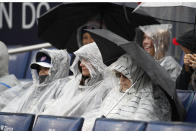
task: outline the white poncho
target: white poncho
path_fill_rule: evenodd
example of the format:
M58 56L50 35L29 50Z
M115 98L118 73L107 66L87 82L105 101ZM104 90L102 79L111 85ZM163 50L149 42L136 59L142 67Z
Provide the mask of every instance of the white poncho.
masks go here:
M69 71L70 57L66 50L53 50L43 49L38 52L42 52L46 54L51 57L51 62L52 66L49 71L49 77L48 75L44 81L45 82L39 83L39 78L37 74L37 71L32 69L33 85L23 92L22 96L17 97L8 104L2 111L5 112L11 112L34 113L38 113L42 112L45 108L45 104L51 99L55 99L60 96L62 87L65 85L61 84L66 82L63 82L69 80L64 77L68 77ZM35 62L35 61L36 60L32 61Z
M135 83L135 84L128 92L127 88L127 93L117 105L111 112L109 112L113 106L114 105L118 102L120 98L120 97L125 93L120 91L120 86L121 85L117 84L116 85L106 97L100 109L90 113L87 113L83 116L86 118L84 123L83 130L84 131L89 131L92 129L95 119L102 116L103 115L107 118L122 119L131 120L154 121L158 120L159 121L167 121L171 120L171 107L169 102L166 96L163 92L159 87L154 87L151 81L142 69L137 65L135 63L130 57L129 55L123 55L115 62L110 66L111 70L115 70L122 73L125 76L133 83Z
M71 79L65 86L63 90L63 96L55 101L44 113L44 114L57 115L72 116L76 116L78 117L85 113L95 109L100 108L100 106L105 97L108 93L111 87L113 87L112 84L108 83L112 77L106 77L104 74L106 67L103 63L102 57L100 52L95 42L82 47L74 53L76 57L71 67L71 69L74 75L69 79ZM78 64L83 58L86 62L83 63L88 69L90 73L90 79L89 77L86 81L85 79L85 85L80 85L80 83L82 76L81 72L78 67L80 65ZM109 75L108 73L107 76Z

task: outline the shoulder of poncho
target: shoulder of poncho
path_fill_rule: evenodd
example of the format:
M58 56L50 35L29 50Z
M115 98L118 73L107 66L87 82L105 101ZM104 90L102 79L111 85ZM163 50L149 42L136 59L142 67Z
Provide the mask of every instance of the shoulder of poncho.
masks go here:
M165 57L164 57L160 64L162 65L160 66L163 66L166 70L170 70L177 69L181 70L181 67L177 62L172 56L167 56Z

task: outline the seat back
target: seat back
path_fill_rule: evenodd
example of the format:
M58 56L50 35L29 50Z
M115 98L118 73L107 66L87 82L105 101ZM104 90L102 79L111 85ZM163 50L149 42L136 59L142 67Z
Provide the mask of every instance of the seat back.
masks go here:
M196 130L196 126L195 124L185 123L179 123L171 122L173 123L165 122L149 122L147 125L146 130L144 131L194 131Z
M27 131L32 129L32 127L35 116L31 114L14 113L8 113L0 112L0 131Z
M196 95L194 95L194 97L190 107L188 111L187 112L185 120L185 122L189 122L196 123Z
M8 69L10 74L14 74L17 78L22 79L26 78L25 77L25 74L27 70L28 66L27 63L28 65L30 54L30 52L23 52L25 53L21 53L10 55L9 56L9 67Z
M43 115L39 115L37 119L34 126L33 131L80 131L82 127L84 119L82 118L67 117L53 116Z
M103 118L100 118L96 119L93 129L93 131L132 131L130 130L137 131L144 131L145 127L146 127L146 123L144 122L138 121L124 120L108 119Z
M34 50L29 53L31 53L29 58L29 62L27 64L27 71L25 73L25 78L28 79L32 79L32 76L30 66L32 62L33 58L34 60L35 55L38 51L39 50Z
M186 110L187 112L193 100L194 96L194 92L190 90L177 90L177 94L180 100L184 106Z

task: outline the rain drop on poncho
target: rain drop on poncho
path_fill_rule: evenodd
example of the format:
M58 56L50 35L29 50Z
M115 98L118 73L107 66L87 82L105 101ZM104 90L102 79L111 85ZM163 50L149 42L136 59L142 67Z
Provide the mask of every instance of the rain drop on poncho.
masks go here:
M166 96L162 90L158 87L155 87L152 83L152 82L145 72L132 60L130 56L126 54L122 56L115 62L110 66L111 70L113 70L117 71L121 73L129 79L132 83L132 84L135 83L133 87L132 86L130 90L127 89L127 93L121 100L113 109L113 107L119 100L121 97L126 92L122 92L120 88L120 84L116 82L116 85L106 97L100 109L90 113L86 113L83 117L85 117L85 121L83 125L83 131L88 131L92 130L93 125L96 118L101 117L103 114L106 118L121 119L131 120L154 121L170 121L171 119L171 107L169 102Z
M68 77L69 71L70 57L66 50L58 50L54 49L54 50L43 49L38 52L41 52L50 56L52 66L49 71L49 74L41 84L39 81L39 77L36 70L31 69L33 81L33 85L23 92L22 96L16 98L9 103L2 111L5 112L10 112L29 113L39 113L43 111L44 111L46 105L49 100L55 99L61 95L61 90L64 85L61 83L66 83L66 81L68 81L67 75ZM33 64L35 61L34 59Z
M154 57L160 65L166 69L166 70L170 75L172 79L173 80L175 81L177 77L180 73L181 69L181 66L176 62L174 58L168 55L168 50L171 40L171 31L172 25L168 24L162 24L160 25L155 25L139 26L139 29L141 30L137 30L136 37L136 41L142 46L144 38L144 34L151 38L151 39L153 43L155 52Z
M109 90L113 87L111 83L110 82L112 78L108 72L107 76L103 74L106 70L106 66L103 62L101 54L95 42L94 42L87 45L83 46L73 54L77 55L71 67L71 69L74 75L70 77L71 80L67 83L63 89L63 96L55 101L44 113L45 114L56 115L71 116L75 116L79 117L80 116L84 113L99 108L106 95L108 94ZM90 77L85 80L84 85L80 84L82 78L82 74L80 70L79 69L79 64L81 60L85 60L86 61L82 63L86 66L90 73Z

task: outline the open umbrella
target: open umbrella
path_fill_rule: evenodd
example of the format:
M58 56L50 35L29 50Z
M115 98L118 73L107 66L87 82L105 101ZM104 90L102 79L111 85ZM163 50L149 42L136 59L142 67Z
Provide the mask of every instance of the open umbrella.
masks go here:
M175 86L175 82L171 79L170 75L166 72L164 68L162 67L148 54L137 44L135 42L131 42L115 34L108 30L104 29L95 29L93 30L88 30L89 34L90 33L97 44L98 46L101 41L103 45L104 44L108 43L111 44L116 44L128 53L131 57L147 74L151 79L154 84L162 88L162 90L164 90L169 97L171 101L175 103L175 110L177 110L178 111L173 114L177 113L179 115L173 116L178 118L172 118L178 120L183 120L185 114L183 106L178 99L176 92Z
M133 12L136 12L141 14L145 14L153 17L160 20L176 22L181 23L195 24L196 22L195 20L196 16L196 3L194 2L145 2L143 3L142 3L135 8Z
M103 28L103 25L108 29L125 38L129 40L133 40L135 33L135 28L140 25L155 24L160 23L150 17L134 13L130 13L134 10L130 7L124 7L127 5L123 5L111 3L69 3L67 4L62 4L50 10L45 14L41 16L38 20L38 34L39 38L49 42L58 48L67 48L68 52L72 52L78 49L77 38L77 29L84 25L90 20L97 16L100 16L99 23L99 28Z

